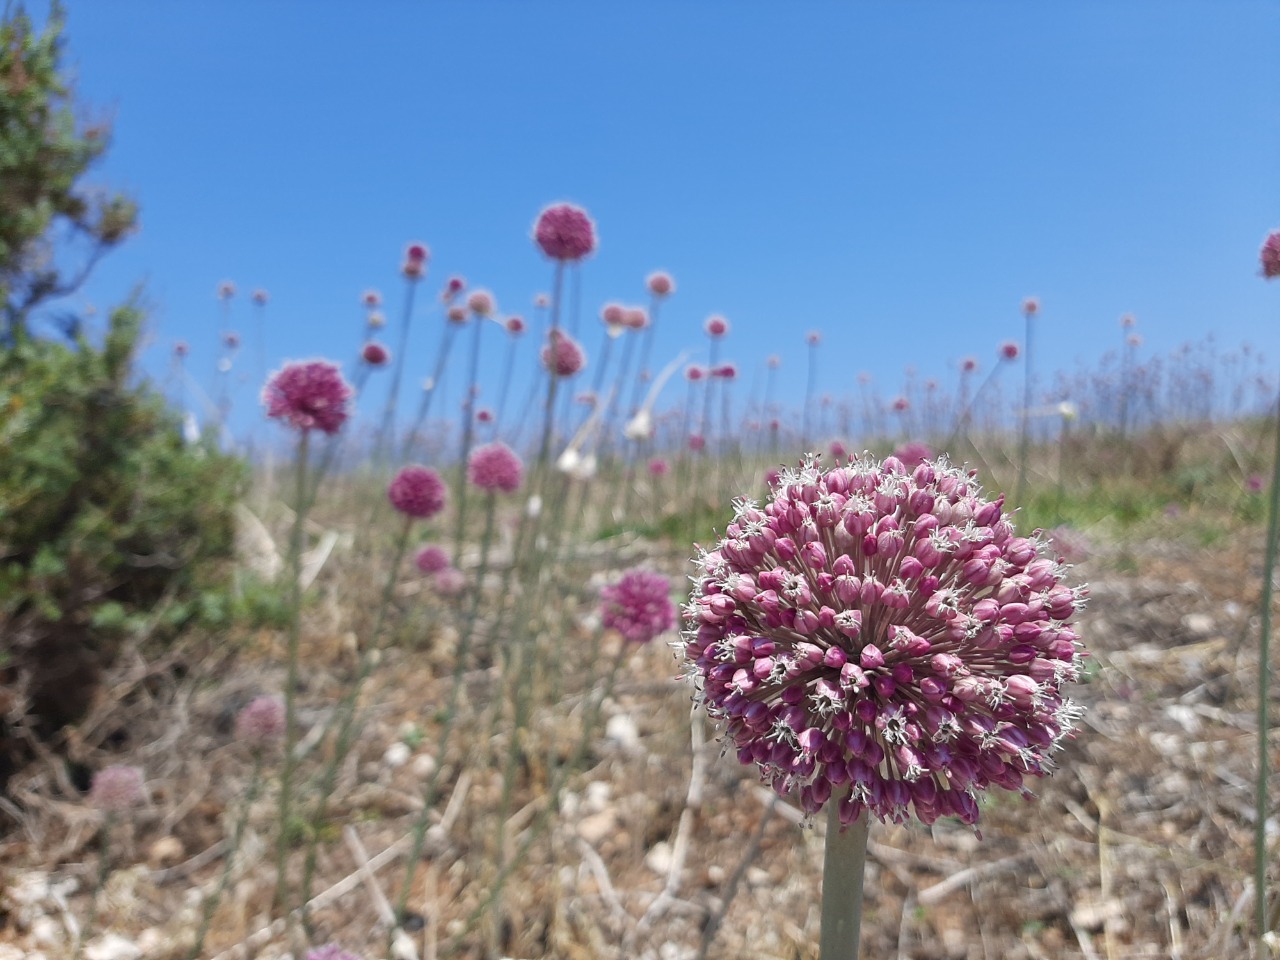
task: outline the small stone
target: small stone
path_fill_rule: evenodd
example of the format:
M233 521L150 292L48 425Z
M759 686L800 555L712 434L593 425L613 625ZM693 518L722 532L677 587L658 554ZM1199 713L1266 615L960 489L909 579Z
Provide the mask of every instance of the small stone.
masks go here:
M147 857L148 865L153 869L168 867L180 862L184 857L186 852L185 847L179 839L170 835L158 839L149 846Z
M387 748L383 756L383 764L390 768L395 769L405 765L413 753L407 744L397 741Z
M616 819L611 811L605 811L582 818L578 823L578 832L582 839L593 846L598 844L612 834L616 827Z
M604 781L593 781L585 788L582 808L585 813L597 813L604 810L611 795L611 785Z
M425 780L433 774L436 769L436 763L433 757L428 754L421 754L413 758L411 766L411 770L415 777L421 780Z
M673 854L670 844L665 841L660 841L652 847L645 857L644 863L650 870L659 875L666 876L673 862Z
M116 934L108 933L89 943L84 950L85 960L136 960L143 954L135 943Z
M606 737L624 750L636 750L640 745L640 735L634 720L627 714L618 714L609 718L606 725Z
M1182 616L1182 626L1190 633L1197 636L1208 636L1215 632L1215 620L1210 616L1203 613L1190 613Z

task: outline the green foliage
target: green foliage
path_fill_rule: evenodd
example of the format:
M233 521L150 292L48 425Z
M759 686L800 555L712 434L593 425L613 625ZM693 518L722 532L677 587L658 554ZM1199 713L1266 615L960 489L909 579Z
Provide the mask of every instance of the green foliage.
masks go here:
M0 463L0 631L12 640L12 648L32 665L40 663L51 636L102 663L109 661L124 634L157 615L159 639L194 617L214 624L228 619L227 594L219 588L233 547L233 505L244 476L241 463L210 448L183 444L178 421L155 393L129 383L130 359L140 331L140 314L130 305L114 311L105 343L99 348L82 339L74 346L24 336L0 355L0 445L7 453Z
M109 146L109 126L103 123L79 124L67 85L59 74L63 20L61 8L56 3L45 30L36 34L29 17L21 11L0 22L0 297L5 309L5 333L11 337L26 328L29 312L44 302L75 290L99 256L131 233L136 224L137 206L127 197L83 185L82 176ZM59 264L52 242L56 234L62 254L71 253L71 264Z

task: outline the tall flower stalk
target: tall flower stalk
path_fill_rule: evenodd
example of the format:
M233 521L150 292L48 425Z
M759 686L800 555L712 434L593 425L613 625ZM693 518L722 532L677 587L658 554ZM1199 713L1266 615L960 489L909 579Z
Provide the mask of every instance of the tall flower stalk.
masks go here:
M1020 425L1018 455L1018 471L1014 502L1020 506L1025 504L1030 437L1030 425L1033 389L1032 348L1033 320L1040 311L1039 301L1035 298L1027 298L1023 301L1022 310L1025 322L1024 347L1025 352L1023 401L1019 421Z
M395 353L392 377L376 446L379 459L385 457L394 445L395 422L403 368L406 355L414 300L418 282L425 276L429 250L423 243L411 243L406 249L401 271L407 281L397 349Z
M1266 825L1269 817L1268 786L1269 681L1271 666L1270 650L1273 584L1277 554L1277 539L1280 535L1280 401L1276 409L1276 442L1270 493L1267 537L1260 604L1260 665L1258 671L1258 774L1256 788L1256 799L1254 848L1255 870L1255 917L1259 957L1264 956L1266 948L1264 941L1268 925L1266 871L1268 862ZM1280 229L1271 232L1263 243L1260 253L1260 266L1263 277L1268 280L1280 277Z

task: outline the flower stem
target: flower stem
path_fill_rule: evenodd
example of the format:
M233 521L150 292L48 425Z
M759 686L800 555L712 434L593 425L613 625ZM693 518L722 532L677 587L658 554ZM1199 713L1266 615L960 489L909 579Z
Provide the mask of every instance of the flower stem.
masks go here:
M1268 818L1268 711L1269 703L1270 645L1273 581L1277 551L1277 536L1280 531L1280 405L1276 417L1276 449L1271 482L1269 514L1260 608L1260 664L1258 673L1258 759L1254 852L1255 860L1255 913L1257 924L1258 956L1265 956L1262 938L1267 931L1266 876L1267 859L1266 840L1266 826Z
M855 822L843 828L840 821L840 804L836 795L828 801L828 822L825 841L821 915L820 960L858 960L863 895L864 868L870 819L864 811Z

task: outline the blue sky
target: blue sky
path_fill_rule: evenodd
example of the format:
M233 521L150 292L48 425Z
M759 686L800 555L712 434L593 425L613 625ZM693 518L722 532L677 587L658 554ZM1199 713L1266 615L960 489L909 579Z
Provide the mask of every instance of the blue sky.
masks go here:
M249 288L269 289L267 349L271 366L288 356L351 357L360 335L360 291L381 288L393 317L402 291L396 268L405 242L423 240L433 252L406 368L406 397L431 367L441 319L429 310L449 273L493 290L503 312L527 314L552 274L529 240L530 225L543 204L565 198L587 207L599 226L600 251L581 271L586 348L598 350L596 311L604 301L643 302L645 274L665 267L679 284L661 317L655 359L705 347L701 321L720 312L734 325L722 352L750 377L770 352L783 356L781 385L798 398L803 383L806 329L822 330L818 391L850 394L864 369L888 395L898 391L906 365L948 382L964 354L988 363L1001 339L1021 337L1021 298L1039 296L1038 369L1087 364L1120 342L1119 316L1133 312L1150 354L1214 333L1224 346L1247 341L1276 356L1280 287L1257 278L1257 247L1280 220L1280 3L1180 2L775 4L749 2L531 3L144 2L68 0L68 57L80 99L115 118L115 143L93 179L131 191L141 203L142 231L101 265L83 298L107 306L141 282L152 319L148 369L162 376L174 338L192 342L191 370L203 377L212 366L220 280L238 283L232 323L250 336ZM481 381L496 391L500 351L487 357Z

